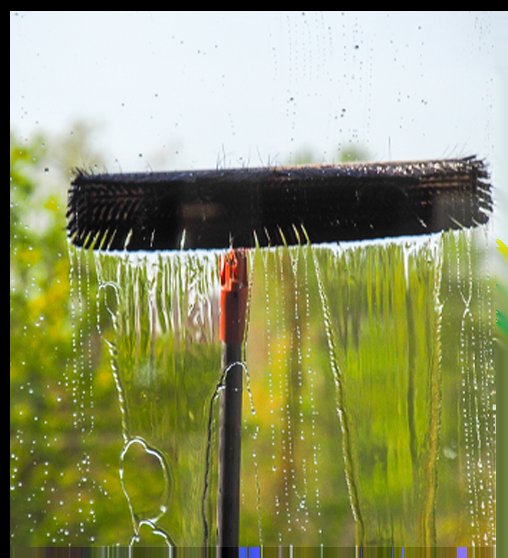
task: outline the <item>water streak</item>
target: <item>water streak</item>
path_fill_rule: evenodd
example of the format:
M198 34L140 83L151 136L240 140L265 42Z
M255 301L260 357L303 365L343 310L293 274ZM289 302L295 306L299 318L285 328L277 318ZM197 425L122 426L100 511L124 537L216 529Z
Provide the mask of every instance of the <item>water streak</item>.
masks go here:
M342 445L345 477L348 491L351 509L355 523L355 544L362 547L364 543L364 522L360 508L360 504L357 487L354 476L355 466L354 468L351 446L349 420L348 416L345 411L345 402L344 387L342 375L337 359L334 336L332 331L330 310L328 301L325 293L318 260L314 251L314 265L322 307L324 323L331 367L337 395L337 412L340 424L342 435Z
M221 369L218 333L218 253L186 253L142 255L97 254L94 261L98 279L97 312L107 315L109 326L97 318L97 327L109 351L120 410L124 445L120 459L120 479L133 524L132 546L141 543L147 530L162 542L178 545L213 544L217 495L217 400L230 366L241 365L246 385L244 402L251 410L242 417L241 542L245 544L383 545L491 544L495 539L495 400L493 368L491 286L477 271L482 249L469 232L462 231L420 239L323 246L306 245L252 250L249 256L248 324L243 361ZM73 341L77 351L85 351L69 380L77 402L76 426L93 432L93 421L82 417L80 404L93 398L92 388L83 380L92 347L78 331ZM133 458L151 460L146 471L146 495L138 493L126 471ZM469 511L468 525L461 524L461 539L446 526L457 520L461 501ZM84 277L77 277L85 295L91 290ZM84 259L74 263L92 274Z

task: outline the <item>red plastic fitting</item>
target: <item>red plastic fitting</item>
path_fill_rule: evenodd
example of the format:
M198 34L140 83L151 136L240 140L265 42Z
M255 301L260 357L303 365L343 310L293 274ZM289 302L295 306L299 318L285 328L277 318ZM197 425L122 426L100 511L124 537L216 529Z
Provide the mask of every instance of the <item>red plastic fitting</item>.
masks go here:
M220 258L221 297L220 306L220 338L224 343L231 344L242 344L244 335L248 290L247 263L247 254L245 249L232 249Z

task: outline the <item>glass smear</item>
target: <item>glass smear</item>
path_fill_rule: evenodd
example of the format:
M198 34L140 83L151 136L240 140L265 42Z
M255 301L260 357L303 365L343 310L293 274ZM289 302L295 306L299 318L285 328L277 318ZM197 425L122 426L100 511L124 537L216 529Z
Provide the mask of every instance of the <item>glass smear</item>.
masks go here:
M312 247L308 245L252 250L249 257L251 285L245 371L247 380L244 396L241 495L241 543L246 545L345 546L493 546L495 539L495 404L492 335L491 278L481 273L487 234L481 230L449 233L418 239ZM220 344L218 340L218 255L215 251L140 255L96 254L95 260L99 286L99 305L108 309L113 327L102 334L109 348L122 416L121 480L133 521L133 543L142 544L145 525L151 529L150 545L200 546L205 537L209 544L215 543L217 475L217 394L226 372L220 369Z

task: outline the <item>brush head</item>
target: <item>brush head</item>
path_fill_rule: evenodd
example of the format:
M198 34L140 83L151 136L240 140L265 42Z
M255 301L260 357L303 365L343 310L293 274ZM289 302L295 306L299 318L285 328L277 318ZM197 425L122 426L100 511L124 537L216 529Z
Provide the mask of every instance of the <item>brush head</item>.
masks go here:
M128 174L89 174L78 170L69 192L67 219L68 235L75 245L102 250L165 250L268 246L283 244L316 243L423 234L484 224L488 221L492 207L491 189L484 163L473 156L462 159L285 167Z

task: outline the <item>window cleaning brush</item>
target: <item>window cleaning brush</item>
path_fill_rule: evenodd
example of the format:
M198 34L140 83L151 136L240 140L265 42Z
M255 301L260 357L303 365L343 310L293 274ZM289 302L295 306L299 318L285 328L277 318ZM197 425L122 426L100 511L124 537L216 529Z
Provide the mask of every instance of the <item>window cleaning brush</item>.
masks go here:
M69 236L76 245L107 250L168 250L266 246L299 243L298 229L304 228L312 243L422 234L486 223L493 205L484 162L472 157L452 160L305 166L179 172L118 174L90 174L79 171L71 185L67 212Z
M491 188L484 162L474 157L443 160L252 168L155 173L111 174L76 173L69 192L67 218L68 236L75 245L93 249L126 251L149 250L225 249L221 261L221 305L220 324L223 370L228 370L221 398L219 437L219 489L217 519L218 527L217 540L222 556L237 555L239 522L239 499L242 389L242 347L248 286L245 248L297 244L307 241L317 243L424 234L479 225L488 222L492 208Z

